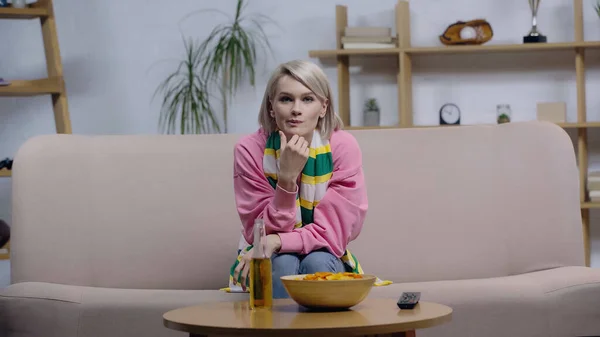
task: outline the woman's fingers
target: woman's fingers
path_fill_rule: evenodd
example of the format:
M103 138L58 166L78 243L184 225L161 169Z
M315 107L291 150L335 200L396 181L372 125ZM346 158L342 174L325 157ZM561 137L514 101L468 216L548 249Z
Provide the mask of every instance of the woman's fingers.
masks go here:
M304 139L299 150L299 153L304 154L306 150L308 147L308 142L305 140Z
M280 148L282 152L286 149L292 149L299 153L304 153L304 148L309 146L309 145L305 138L297 135L293 135L288 142L285 134L281 131L279 131L280 137Z
M246 264L244 259L242 258L234 270L233 279L234 284L236 284L239 280L242 270L245 264Z
M279 131L280 139L280 149L283 153L283 151L287 146L287 140L285 134L281 131Z
M240 282L240 277L242 276L244 267L249 264L249 260L250 260L253 253L253 249L250 249L247 253L243 255L238 264L234 270L233 276L233 280L234 284L238 282Z
M249 268L250 264L251 263L245 263L241 273L241 285L243 290L245 291L246 289L246 285L248 281Z
M303 149L304 146L308 146L308 142L302 137L298 137L291 147L297 152L300 153L302 153ZM289 145L288 143L288 147L292 142L291 140Z

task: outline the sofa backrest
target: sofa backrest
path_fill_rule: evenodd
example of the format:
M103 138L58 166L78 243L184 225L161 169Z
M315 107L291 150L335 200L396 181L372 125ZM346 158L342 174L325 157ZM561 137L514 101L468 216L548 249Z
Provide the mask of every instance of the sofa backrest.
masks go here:
M232 149L240 135L138 135L116 136L49 135L32 138L23 145L16 156L13 168L12 282L36 281L118 288L215 289L226 286L229 268L236 257L240 226L233 198L232 171ZM365 271L396 282L504 276L560 266L584 264L577 169L572 141L563 130L549 123L512 123L498 126L484 126L351 131L361 145L369 199L369 209L363 232L349 247L358 257Z

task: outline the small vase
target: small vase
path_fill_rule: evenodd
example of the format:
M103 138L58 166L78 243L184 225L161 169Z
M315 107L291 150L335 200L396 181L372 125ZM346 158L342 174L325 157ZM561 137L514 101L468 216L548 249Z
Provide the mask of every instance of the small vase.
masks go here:
M364 118L363 122L364 126L379 126L380 124L380 111L378 110L369 109L364 111Z
M12 0L12 6L15 8L23 8L27 7L27 3L26 0Z

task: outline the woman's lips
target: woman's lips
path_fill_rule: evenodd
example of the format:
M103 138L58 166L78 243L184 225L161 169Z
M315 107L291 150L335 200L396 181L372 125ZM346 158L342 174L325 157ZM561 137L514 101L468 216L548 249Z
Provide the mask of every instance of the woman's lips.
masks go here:
M297 126L303 123L301 122L303 121L293 120L289 120L288 123L289 124L292 126Z

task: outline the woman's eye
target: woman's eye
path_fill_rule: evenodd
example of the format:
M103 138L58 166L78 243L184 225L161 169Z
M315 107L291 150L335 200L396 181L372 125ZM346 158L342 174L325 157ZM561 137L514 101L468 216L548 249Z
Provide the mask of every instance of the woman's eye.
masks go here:
M304 100L306 102L311 102L315 100L311 97L305 97Z
M280 98L280 102L288 102L292 100L288 97L284 97L286 96Z

